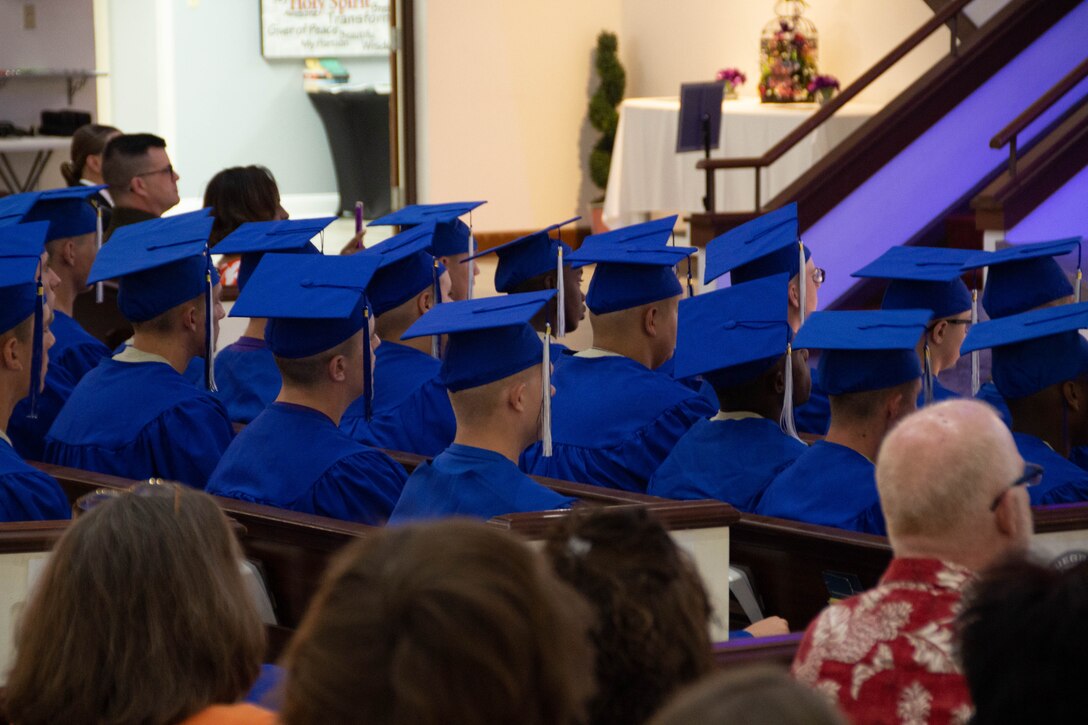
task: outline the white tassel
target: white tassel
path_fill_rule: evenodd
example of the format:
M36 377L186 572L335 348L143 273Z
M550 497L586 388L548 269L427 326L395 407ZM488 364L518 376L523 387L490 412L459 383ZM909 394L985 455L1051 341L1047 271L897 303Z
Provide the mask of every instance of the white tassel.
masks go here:
M799 317L801 326L805 323L807 304L807 273L803 242L798 239L799 259L799 271L798 275L799 285L799 299L800 313Z
M930 405L933 401L933 376L932 372L930 348L927 342L924 346L923 352L924 362L924 369L923 388L924 394L923 405ZM929 335L928 331L923 334Z
M563 259L563 249L560 243L557 247L557 322L556 339L561 339L565 337L566 320L565 319L565 283Z
M102 249L103 233L102 212L101 203L96 204L96 253ZM95 292L95 298L96 304L102 304L104 301L104 283L100 281L96 283Z
M542 450L544 457L551 457L553 448L551 424L551 372L550 349L551 329L550 324L546 323L543 347L543 367L542 371L543 391L541 414L541 428Z
M1082 270L1078 267L1076 274L1075 297L1075 302L1077 303L1081 302L1082 292L1081 293L1082 279Z
M971 352L971 387L972 397L977 396L980 386L980 350L975 350ZM978 322L978 291L976 288L972 293L971 323L975 326Z
M784 395L780 419L780 426L784 432L795 439L800 440L795 425L793 409L793 389L794 385L793 372L792 345L787 343L786 356L786 362L784 376Z

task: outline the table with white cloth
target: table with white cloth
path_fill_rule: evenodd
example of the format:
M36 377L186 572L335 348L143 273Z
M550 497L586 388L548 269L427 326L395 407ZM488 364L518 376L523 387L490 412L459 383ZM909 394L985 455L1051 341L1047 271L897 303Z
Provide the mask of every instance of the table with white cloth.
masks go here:
M675 153L680 105L678 98L635 98L622 102L603 213L605 223L613 228L645 220L651 212L702 212L706 173L695 168L704 152ZM719 149L712 151L712 158L759 157L819 109L817 104L762 104L755 97L723 100ZM826 153L881 109L878 105L853 102L843 107L773 164L761 170L761 199L764 203L794 181ZM755 202L755 172L752 168L715 171L716 212L753 211Z
M0 181L9 193L30 191L35 189L54 151L67 151L71 144L71 137L46 136L0 137ZM33 154L29 168L24 174L20 174L9 158L9 154Z

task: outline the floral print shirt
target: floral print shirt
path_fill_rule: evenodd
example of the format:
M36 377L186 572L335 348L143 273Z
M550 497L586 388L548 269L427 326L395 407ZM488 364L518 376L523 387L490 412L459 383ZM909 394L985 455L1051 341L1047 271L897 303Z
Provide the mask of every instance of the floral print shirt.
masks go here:
M894 558L876 588L827 607L808 627L791 668L795 679L825 694L855 723L889 723L908 725L927 723L966 723L974 713L967 687L953 654L954 620L960 609L962 591L973 575L961 566L934 559Z

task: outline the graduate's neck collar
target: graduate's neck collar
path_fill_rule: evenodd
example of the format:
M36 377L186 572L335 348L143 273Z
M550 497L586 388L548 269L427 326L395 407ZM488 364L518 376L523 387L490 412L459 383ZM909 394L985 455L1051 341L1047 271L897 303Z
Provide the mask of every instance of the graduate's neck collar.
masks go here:
M309 387L302 387L293 385L285 380L275 402L295 405L313 409L325 415L338 427L345 412L353 401L339 386L330 385L319 383Z

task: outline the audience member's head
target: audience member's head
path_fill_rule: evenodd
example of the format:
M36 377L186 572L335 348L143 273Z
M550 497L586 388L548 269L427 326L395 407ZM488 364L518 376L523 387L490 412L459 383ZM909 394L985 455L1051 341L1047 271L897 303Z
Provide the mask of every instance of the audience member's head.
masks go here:
M970 400L952 400L927 406L902 421L883 441L876 467L876 481L891 543L896 556L941 558L978 571L1006 554L1025 549L1033 529L1027 492L1021 485L1026 467L1006 426L988 405Z
M597 623L592 636L597 649L596 662L598 692L591 704L591 723L645 721L678 688L706 674L712 666L709 626L711 607L704 587L691 559L675 544L663 526L644 509L598 510L572 513L549 533L545 550L559 576L584 594L596 608Z
M243 167L230 167L219 172L207 183L202 205L210 210L215 221L209 239L209 245L213 247L244 222L269 221L288 218L288 213L281 207L279 189L271 172L263 166L252 165Z
M829 395L832 423L884 433L905 416L915 411L918 397L921 387L921 379L917 378L894 386L884 388Z
M783 355L761 373L740 383L732 375L711 373L704 376L716 392L721 410L730 411L751 411L775 420L780 415L784 402L786 365L791 364L792 386L792 405L798 407L807 401L811 392L811 374L807 363L808 355L806 350L793 350L790 357Z
M824 698L791 678L785 672L769 667L758 666L711 675L683 690L650 721L651 725L843 725L845 721Z
M175 723L213 704L234 702L246 692L257 676L264 647L263 627L241 577L239 548L223 514L209 496L179 484L145 485L135 492L105 500L78 518L58 542L24 613L16 638L16 658L7 683L7 715L19 723L136 722Z
M165 149L167 143L161 138L151 134L120 134L108 142L103 153L102 175L116 206L137 209L159 217L180 201L177 185L179 178Z
M350 546L331 567L286 656L288 672L282 716L285 723L421 723L520 723L559 724L580 722L592 687L592 654L586 636L590 618L587 606L522 541L480 523L452 520L434 524L388 528Z
M6 429L9 415L16 404L31 392L42 392L49 360L48 353L55 340L49 328L53 317L52 300L56 279L47 266L48 251L35 255L34 250L41 249L46 232L44 224L9 225L0 232L0 239L14 247L29 249L25 255L0 258L0 431ZM39 274L44 288L44 296L37 295ZM36 329L39 306L42 314L40 331Z
M367 295L374 309L379 334L383 340L399 341L405 331L436 304L450 299L451 281L449 272L430 252L435 232L433 225L423 225L414 227L379 243L360 253L378 259L379 266L367 287ZM423 340L417 343L404 343L429 349L429 341Z
M103 152L108 142L115 137L121 135L120 130L112 126L99 124L87 124L77 129L72 136L70 160L61 163L61 172L68 186L78 186L84 180L98 184L105 183L102 175Z
M1063 571L1014 557L987 571L969 590L959 621L959 655L975 708L974 724L987 725L1033 722L1048 723L1075 723L1084 721L1084 701L1079 688L1083 686L1083 674L1088 663L1088 562L1081 562Z

